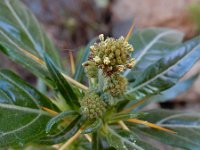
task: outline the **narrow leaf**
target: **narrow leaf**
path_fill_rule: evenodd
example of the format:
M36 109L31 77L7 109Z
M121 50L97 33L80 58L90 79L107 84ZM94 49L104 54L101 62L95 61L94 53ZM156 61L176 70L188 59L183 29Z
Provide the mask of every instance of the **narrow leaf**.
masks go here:
M59 132L55 134L52 134L44 138L39 140L38 142L41 144L51 144L51 145L60 143L68 140L73 136L75 135L73 134L76 134L81 127L85 121L86 119L80 116L77 117L65 128Z
M101 118L99 118L95 120L93 124L92 122L92 125L91 125L82 131L81 134L86 134L95 132L101 127L102 123L103 123Z
M68 105L72 107L79 106L78 98L70 84L67 82L59 70L51 60L48 56L45 55L44 58L48 69L54 81L56 86L61 94L65 99Z
M78 115L80 114L76 111L72 110L67 110L69 111L62 112L53 118L49 121L46 127L46 132L49 132L53 126L55 124L67 117L73 115Z
M130 81L135 80L135 78L141 75L146 68L161 58L166 56L168 54L173 51L173 49L181 43L183 39L184 34L181 32L176 30L164 28L148 28L144 29L140 29L136 30L135 31L132 37L130 38L129 43L132 44L135 50L132 57L136 58L136 63L134 68L131 70L127 70L124 75L128 75L128 77Z
M200 146L200 113L188 112L174 111L158 109L154 110L146 111L150 114L145 116L142 119L156 124L163 127L166 127L172 130L177 132L177 134L172 134L165 132L160 131L140 126L134 127L132 129L131 125L127 125L134 131L139 133L137 134L143 134L148 137L153 138L166 144L181 148L186 149L198 150ZM136 130L139 129L139 131Z
M167 56L161 59L144 71L143 75L137 78L137 80L131 84L130 85L129 89L126 94L126 96L130 99L136 99L134 100L142 99L148 96L157 94L171 87L193 66L194 62L195 63L199 60L200 56L200 37L197 37L183 44L177 48L174 52Z
M34 60L29 57L23 52L21 51L22 49L27 52L41 59L45 51L52 59L57 66L61 67L60 56L59 58L58 52L52 41L50 40L41 27L35 17L20 0L14 0L16 1L8 0L1 0L0 3L0 50L4 52L7 55L14 61L21 63L22 65L26 67L30 70L36 75L42 77L44 80L45 78L44 76L46 71Z
M107 135L107 139L109 144L117 150L146 150L148 146L148 150L155 150L157 149L148 144L144 142L138 142L141 140L137 139L136 141L136 137L132 136L133 137L129 139L123 136L122 136L113 130L114 129L109 128Z
M45 136L45 126L48 121L52 116L48 113L42 110L40 106L50 107L48 108L54 109L48 98L44 96L35 89L26 83L15 74L7 70L0 71L0 112L1 116L0 121L0 132L1 130L0 139L0 147L13 146L21 146L34 140L41 137Z

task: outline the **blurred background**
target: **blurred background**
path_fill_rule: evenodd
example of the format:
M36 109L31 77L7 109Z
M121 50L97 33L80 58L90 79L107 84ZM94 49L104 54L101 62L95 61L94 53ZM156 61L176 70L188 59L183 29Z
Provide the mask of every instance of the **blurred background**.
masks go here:
M200 34L200 1L198 0L142 0L89 0L22 0L33 12L62 52L63 59L69 59L68 52L72 51L75 56L76 51L83 47L93 38L101 33L103 33L108 36L118 37L127 33L132 23L133 19L135 20L136 28L159 27L166 27L179 30L185 33L185 40L186 40ZM200 79L197 79L193 86L187 92L183 93L172 101L160 103L155 103L148 106L150 108L154 108L159 107L171 109L199 110L200 106ZM30 73L25 71L20 67L16 65L0 54L0 59L6 63L1 63L1 67L8 67L13 69L24 77L28 82L35 84L35 78ZM200 61L193 68L184 78L186 78L200 71Z
M121 35L126 35L132 23L133 19L135 20L136 28L159 27L166 27L179 30L185 33L185 40L186 40L200 34L200 0L131 0L33 0L22 0L32 11L34 13L61 51L63 59L69 60L69 51L72 51L75 56L76 51L82 48L93 38L102 33L108 36L118 37ZM187 92L183 93L172 101L150 104L147 108L162 108L186 110L193 110L197 111L200 110L200 78L198 78L192 87ZM0 63L0 67L8 67L21 74L23 78L35 85L36 80L34 76L9 60L0 53L0 60L5 63ZM184 78L185 79L200 71L200 62L198 62Z

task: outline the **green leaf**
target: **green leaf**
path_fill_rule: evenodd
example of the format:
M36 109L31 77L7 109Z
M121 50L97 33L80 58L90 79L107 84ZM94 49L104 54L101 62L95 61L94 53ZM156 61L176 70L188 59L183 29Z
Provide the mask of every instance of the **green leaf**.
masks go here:
M67 110L69 111L65 111L60 113L49 121L46 127L46 132L49 132L53 126L53 125L57 123L63 119L69 116L74 115L79 115L79 113L77 111L73 110Z
M10 58L14 61L20 63L36 75L44 79L48 78L48 73L45 69L45 66L40 63L32 57L37 57L41 59L45 51L51 57L55 64L60 67L61 65L60 60L61 60L55 47L52 42L47 36L32 13L27 9L21 1L17 0L14 1L10 0L1 0L0 3L0 50L4 52Z
M168 101L173 99L190 88L196 80L197 79L199 75L197 74L185 80L179 82L171 88L165 91L164 91L158 95L154 96L151 99L150 97L150 102L154 101L155 102L163 102ZM149 100L146 101L149 102Z
M81 127L84 123L86 119L83 117L79 116L77 117L71 122L70 123L68 126L59 132L57 132L54 134L49 135L46 137L39 140L38 142L42 144L49 144L51 145L56 144L69 140Z
M159 110L154 110L146 111L150 114L145 116L142 119L166 128L168 128L176 132L177 132L177 134L173 134L165 132L150 128L142 126L137 127L140 131L140 133L142 133L146 136L150 137L169 145L186 149L198 150L200 146L200 113L188 112L179 112L167 110L161 110L157 109ZM135 127L131 129L136 132ZM131 128L130 124L129 127Z
M82 56L80 61L79 62L76 66L76 71L75 72L74 79L80 82L82 81L84 74L84 69L82 65L85 61L87 61L89 56L90 50L90 46L93 45L96 40L96 38L94 39L89 43L85 49L83 56Z
M21 146L38 138L45 136L45 128L46 124L51 117L51 115L41 109L41 106L51 108L49 109L54 109L49 99L30 86L21 79L18 76L11 72L6 70L0 71L0 129L1 133L0 134L0 147L11 146Z
M135 100L142 99L148 96L157 94L173 86L192 66L194 64L199 60L200 56L200 37L197 37L181 45L173 52L167 56L159 60L154 64L153 64L146 69L141 76L137 78L135 82L131 83L127 92L126 95L130 100L135 99Z
M85 129L80 133L85 134L96 132L101 126L103 122L101 118L97 118L92 124L93 125L91 125Z
M150 98L146 99L144 103L134 109L134 111L140 110L141 109L147 105L154 102L164 102L172 100L190 88L196 80L198 78L199 74L198 72L197 74L196 74L189 78L185 80L179 82L175 85L169 89L166 90L158 94L159 95L151 96ZM135 101L128 101L131 103L127 104L130 106L134 104L132 103L135 103Z
M19 150L55 150L57 149L51 146L41 145L30 145L26 147L22 149L22 148Z
M136 59L136 63L135 67L131 70L127 70L124 75L128 75L129 80L133 80L137 77L141 75L146 68L157 61L158 60L173 51L173 49L181 43L183 39L184 34L181 32L176 30L164 28L145 28L147 29L137 30L135 32L129 41L130 44L132 44L135 50L132 57Z
M107 136L108 143L117 150L147 150L145 149L151 150L155 150L157 149L152 146L144 142L143 142L134 135L133 133L129 132L129 134L127 131L123 131L123 135L121 132L122 135L121 135L112 129L110 128L109 127L108 132L106 136ZM124 134L125 132L126 136ZM127 135L128 134L128 137Z
M42 58L44 52L46 52L59 67L60 64L60 58L56 49L51 40L49 39L37 20L30 10L22 3L18 0L13 1L11 0L2 0L0 3L0 31L5 34L15 43L20 47L26 50L34 55L39 57ZM12 44L12 43L8 41L6 42L1 42L4 44L8 45ZM2 39L6 39L6 38L2 33Z
M78 101L78 98L72 87L70 85L65 79L59 70L51 60L48 56L45 55L44 58L48 69L54 81L56 86L61 94L65 99L68 105L72 107L75 107L80 105Z

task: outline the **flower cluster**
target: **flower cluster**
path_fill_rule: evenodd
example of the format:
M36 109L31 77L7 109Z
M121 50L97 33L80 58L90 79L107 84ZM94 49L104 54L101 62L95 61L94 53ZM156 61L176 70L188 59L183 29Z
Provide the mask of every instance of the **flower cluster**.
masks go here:
M110 78L106 78L104 86L104 90L103 88L104 91L109 93L114 97L122 95L125 92L127 84L128 83L126 78L123 77L119 75L114 74L114 76L113 74Z
M104 35L102 33L99 37L99 43L94 43L90 48L90 53L88 61L84 62L83 64L86 73L89 79L97 78L98 83L104 83L99 85L97 89L100 91L101 97L91 89L84 97L80 102L81 106L81 110L84 115L88 117L88 119L94 119L100 117L105 113L108 106L114 104L114 98L123 95L126 89L128 83L126 78L120 75L124 70L128 68L131 69L134 64L134 59L131 59L131 52L134 50L132 45L131 45L122 37L118 38L120 39L108 38L104 39ZM100 87L102 87L102 89L98 89ZM94 79L90 81L95 81ZM92 87L95 88L97 87Z
M81 110L84 115L90 119L94 119L100 117L104 116L103 115L106 111L106 107L107 105L102 99L99 95L94 92L88 92L80 102L81 106Z
M93 78L97 77L98 69L95 64L95 62L89 61L88 61L83 65L85 66L85 70L86 74L88 77L89 78Z
M123 36L118 39L110 38L104 39L104 35L103 34L99 35L99 36L100 42L98 43L93 43L95 44L90 47L90 56L88 61L83 64L83 66L88 66L92 61L98 68L102 69L104 74L108 76L112 75L113 74L122 72L127 68L132 68L134 64L134 59L131 59L130 52L132 52L134 50L132 45L128 44L127 40L126 42Z

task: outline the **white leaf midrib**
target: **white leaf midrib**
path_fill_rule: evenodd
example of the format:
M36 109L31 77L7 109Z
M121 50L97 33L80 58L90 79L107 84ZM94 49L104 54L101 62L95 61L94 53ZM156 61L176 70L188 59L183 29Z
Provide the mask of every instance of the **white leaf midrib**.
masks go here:
M0 71L0 75L10 82L11 83L21 90L28 95L29 98L34 102L36 106L40 109L39 105L37 101L38 100L34 100L36 99L29 93L22 88L20 87L22 86L17 85L16 82L14 82L9 78L2 73Z
M40 53L37 48L37 45L34 39L33 38L24 24L16 13L12 6L11 7L10 0L4 0L4 1L8 8L11 12L12 14L15 18L24 31L25 32L32 43L36 51L40 54Z
M0 103L0 107L3 108L12 109L10 110L15 110L23 112L37 114L41 114L47 116L51 116L48 112L38 109L29 108L16 105L13 105Z
M194 116L192 117L197 116L199 116L200 118L200 113L183 113L179 114L176 114L162 119L155 124L160 125L165 122L171 119L174 119L179 117L190 116Z
M159 34L145 47L139 56L139 57L136 58L136 65L141 59L153 45L160 39L165 36L170 34L174 34L176 32L173 30L168 30L164 32L160 34Z
M35 122L40 118L41 114L38 115L30 122L25 125L24 125L19 128L15 129L11 131L6 132L1 134L0 137L1 138L9 134L14 134L15 132L19 132L19 131L24 129L29 126Z
M26 113L37 114L37 116L28 123L27 124L20 127L11 131L0 134L0 138L4 137L6 135L11 134L15 132L17 132L24 129L32 124L37 121L40 117L42 115L49 117L50 117L52 116L48 113L42 110L35 109L23 107L15 105L4 104L0 103L0 108L4 108L12 110L20 111Z

